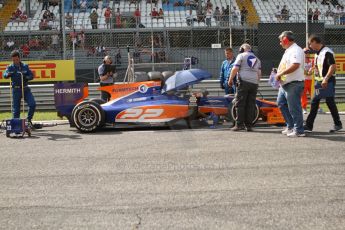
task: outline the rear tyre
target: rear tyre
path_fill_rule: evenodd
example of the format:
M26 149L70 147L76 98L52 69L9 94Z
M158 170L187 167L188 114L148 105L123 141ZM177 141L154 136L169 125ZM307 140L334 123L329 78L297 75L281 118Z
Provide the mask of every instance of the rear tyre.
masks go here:
M104 126L105 116L105 114L102 108L98 103L91 101L86 101L80 103L75 106L72 112L72 120L78 130L82 132L92 132L94 131L98 128Z
M258 105L256 105L255 108L255 113L254 120L252 122L253 125L258 121L259 117L259 110L260 112ZM233 120L236 121L237 119L237 115L235 107L235 105L233 105L231 109L231 115Z

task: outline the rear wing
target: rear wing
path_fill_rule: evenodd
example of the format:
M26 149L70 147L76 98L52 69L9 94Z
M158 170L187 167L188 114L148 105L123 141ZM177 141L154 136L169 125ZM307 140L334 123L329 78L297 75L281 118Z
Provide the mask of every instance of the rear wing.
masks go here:
M55 106L58 113L58 116L62 117L65 116L69 119L75 105L82 101L87 97L89 92L88 89L88 84L86 83L56 83L58 84L54 84L54 96Z

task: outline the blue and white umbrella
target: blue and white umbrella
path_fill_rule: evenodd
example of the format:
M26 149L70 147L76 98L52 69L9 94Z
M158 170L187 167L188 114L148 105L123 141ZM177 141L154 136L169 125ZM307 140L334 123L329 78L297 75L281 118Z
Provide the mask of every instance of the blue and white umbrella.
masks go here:
M167 79L163 88L162 92L165 93L165 92L177 90L182 89L201 81L207 79L211 78L212 76L210 73L204 70L198 69L192 69L188 70L185 70L177 72L172 76Z

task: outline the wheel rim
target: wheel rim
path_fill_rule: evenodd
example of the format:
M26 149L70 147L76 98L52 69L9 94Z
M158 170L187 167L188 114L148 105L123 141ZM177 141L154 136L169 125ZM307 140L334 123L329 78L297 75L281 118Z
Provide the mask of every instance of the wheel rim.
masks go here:
M79 112L78 117L78 119L81 125L86 127L91 126L95 124L97 120L97 116L95 112L95 111L90 108L84 108Z

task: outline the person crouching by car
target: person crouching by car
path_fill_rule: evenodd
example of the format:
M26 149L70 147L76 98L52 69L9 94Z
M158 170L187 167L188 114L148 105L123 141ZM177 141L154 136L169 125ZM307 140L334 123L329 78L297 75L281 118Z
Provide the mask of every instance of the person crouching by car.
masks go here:
M105 56L103 60L103 62L98 68L98 72L100 80L100 86L106 86L113 85L114 81L114 73L112 72L106 72L106 65L110 65L112 64L112 60L110 56ZM110 100L111 96L108 92L102 91L101 92L101 99L106 102L107 102Z
M237 117L235 126L230 130L234 131L238 131L246 129L246 131L252 131L252 123L254 119L255 114L256 100L256 96L258 88L259 81L261 76L261 62L254 54L249 44L246 43L240 46L240 53L236 59L230 75L228 83L231 88L234 84L234 80L237 74L237 90L235 96L234 104L236 111Z

